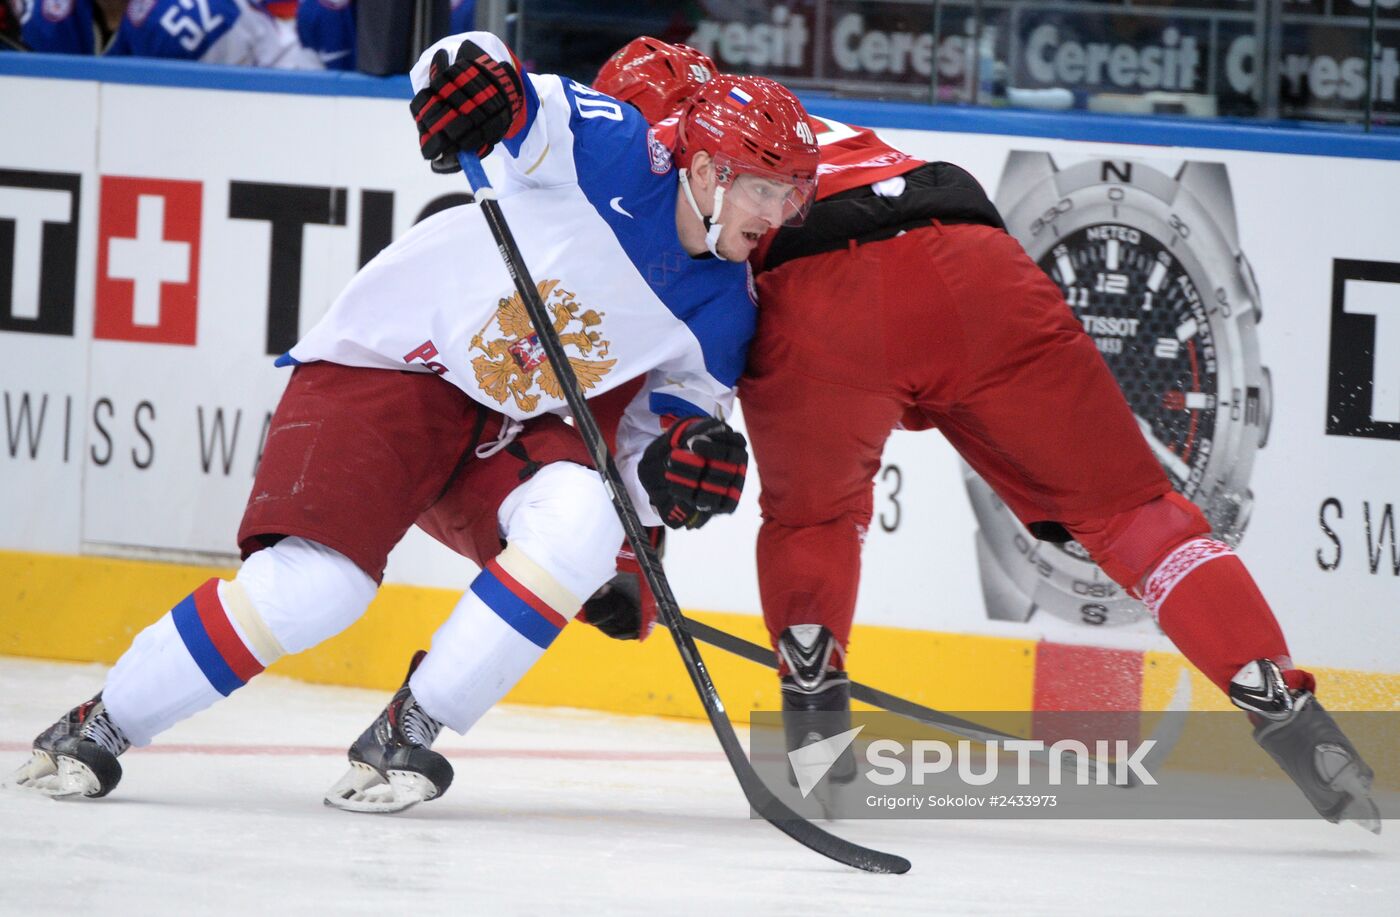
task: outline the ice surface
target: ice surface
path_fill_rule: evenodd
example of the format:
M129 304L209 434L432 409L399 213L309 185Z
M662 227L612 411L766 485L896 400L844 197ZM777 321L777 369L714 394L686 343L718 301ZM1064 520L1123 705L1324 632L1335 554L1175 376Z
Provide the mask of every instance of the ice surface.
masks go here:
M388 697L379 692L320 687L264 676L219 705L170 731L154 747L124 755L125 779L110 799L58 802L13 789L0 790L0 914L649 914L870 914L1124 915L1229 913L1391 915L1400 899L1400 824L1380 837L1320 821L860 821L834 825L843 836L911 858L914 870L906 876L868 876L810 853L749 814L707 724L511 706L491 712L467 740L448 733L439 743L456 767L456 782L444 797L397 816L356 815L324 808L320 795L342 773L344 748L370 722ZM22 763L33 735L102 686L103 668L0 657L0 772Z

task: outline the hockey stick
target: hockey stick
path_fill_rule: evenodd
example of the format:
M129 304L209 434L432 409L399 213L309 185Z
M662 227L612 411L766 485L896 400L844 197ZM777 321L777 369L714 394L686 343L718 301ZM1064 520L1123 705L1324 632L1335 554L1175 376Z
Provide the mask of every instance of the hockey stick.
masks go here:
M930 708L858 682L852 679L849 683L852 698L893 713L975 741L986 742L991 740L1020 739L1024 737L994 729ZM776 658L770 649L682 615L681 621L686 630L697 640L774 670L778 669Z
M680 609L661 567L649 549L649 541L603 437L583 395L569 361L478 158L475 154L462 152L457 156L499 248L499 252L525 305L540 344L554 368L576 426L607 489L644 576L657 601L659 617L669 629L722 748L751 807L767 821L806 847L844 864L877 873L906 873L912 866L902 857L859 846L829 833L798 815L772 793L754 770L737 737L721 699L692 638L683 625Z
M852 698L906 718L979 742L1021 740L1026 737L997 730L902 698L851 679L849 683ZM774 653L768 648L682 615L681 620L686 629L695 639L776 671L778 666ZM1149 738L1153 741L1152 750L1143 760L1145 765L1154 768L1165 760L1180 738L1185 723L1180 716L1164 716ZM1183 670L1165 713L1179 714L1190 708L1190 679ZM1048 765L1051 756L1044 751L1029 753L1032 759ZM1131 788L1142 785L1132 778L1126 783L1113 785Z

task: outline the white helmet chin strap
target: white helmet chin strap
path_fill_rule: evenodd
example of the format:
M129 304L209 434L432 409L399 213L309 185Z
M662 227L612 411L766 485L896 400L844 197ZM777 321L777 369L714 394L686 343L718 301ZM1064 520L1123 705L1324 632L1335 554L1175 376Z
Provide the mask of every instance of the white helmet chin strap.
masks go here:
M712 216L706 218L701 211L690 187L688 170L683 168L678 171L683 192L690 207L706 228L706 246L710 253L721 260L728 260L716 249L722 226L720 218L725 188L722 184L716 183L714 194L714 207Z

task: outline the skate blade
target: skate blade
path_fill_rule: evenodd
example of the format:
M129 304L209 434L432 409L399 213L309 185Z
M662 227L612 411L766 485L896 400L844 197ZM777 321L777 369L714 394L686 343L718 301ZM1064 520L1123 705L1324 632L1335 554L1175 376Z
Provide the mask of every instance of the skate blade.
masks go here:
M1364 798L1357 798L1353 797L1341 814L1341 820L1353 822L1374 834L1378 835L1382 834L1382 823L1379 810L1374 801L1368 797Z
M56 781L58 769L53 759L48 753L37 750L32 751L31 756L24 764L5 778L3 785L27 790L43 792L42 788Z
M86 797L101 795L101 783L88 766L73 758L63 755L58 755L58 789L50 795L56 798L63 798L79 796Z
M1349 799L1338 816L1338 821L1350 821L1377 835L1381 834L1382 824L1379 809L1369 793L1371 781L1361 777L1354 765L1349 767L1333 781L1332 787L1341 792L1346 793Z
M347 811L375 814L389 814L403 811L437 796L436 786L420 774L401 771L390 771L388 782L374 769L362 763L352 762L349 771L322 797L325 805Z
M829 780L812 791L811 797L816 800L822 811L822 818L827 822L836 822L843 818L842 813L850 811L852 807L850 803L853 790L850 784Z
M36 749L32 753L30 761L16 771L6 780L7 784L55 798L96 796L100 791L100 783L88 767L75 759L60 754L56 760L48 753Z

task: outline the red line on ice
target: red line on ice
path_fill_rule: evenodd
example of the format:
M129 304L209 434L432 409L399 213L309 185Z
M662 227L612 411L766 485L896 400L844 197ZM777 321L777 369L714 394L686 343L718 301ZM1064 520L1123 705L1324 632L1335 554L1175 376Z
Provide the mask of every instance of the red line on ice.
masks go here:
M530 759L551 760L676 762L722 760L722 753L704 751L676 752L634 750L570 749L438 748L447 758L470 759ZM275 756L344 755L347 749L342 746L162 744L131 750L135 754L181 754L227 756ZM0 742L0 753L21 753L31 750L32 742Z

